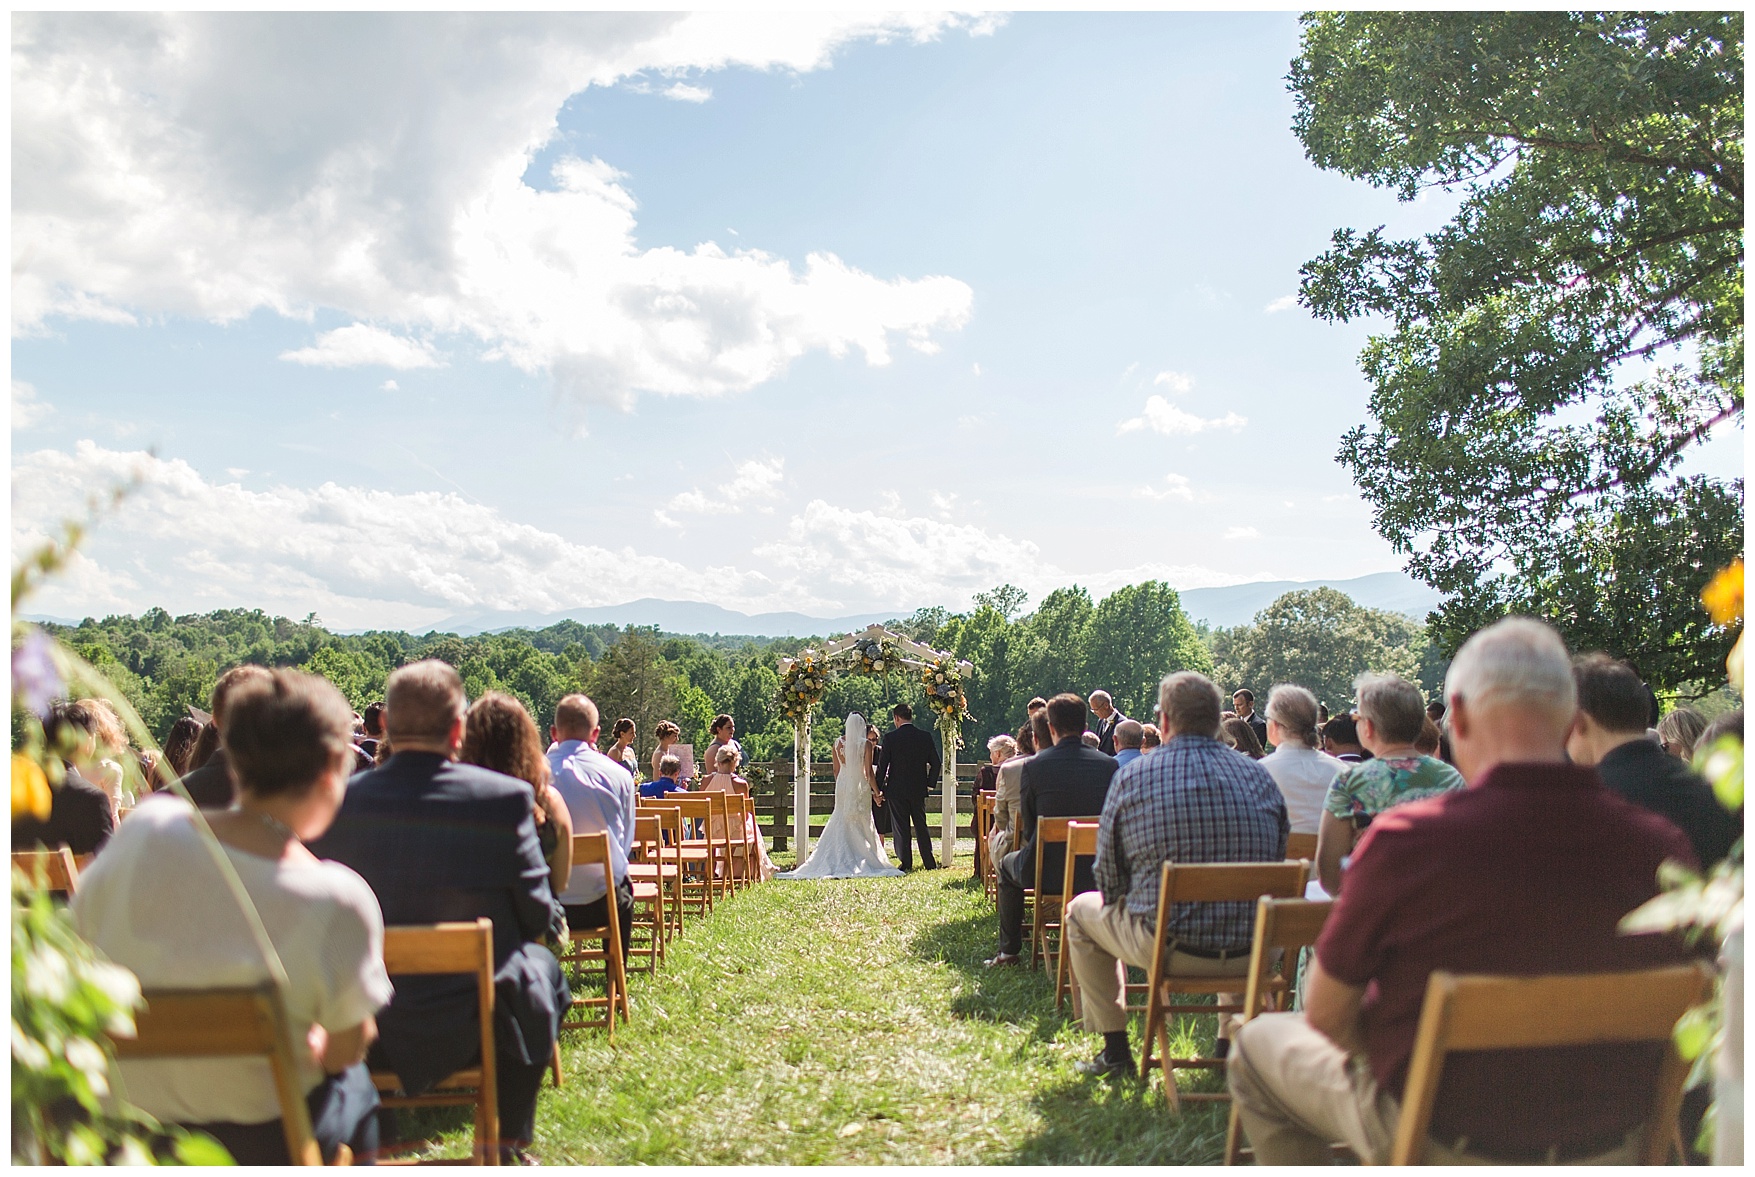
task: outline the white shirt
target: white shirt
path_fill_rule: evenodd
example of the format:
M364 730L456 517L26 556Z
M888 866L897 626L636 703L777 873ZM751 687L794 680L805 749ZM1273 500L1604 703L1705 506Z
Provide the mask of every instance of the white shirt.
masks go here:
M563 740L548 753L553 785L568 806L575 834L608 832L615 877L619 881L627 877L629 855L633 846L636 793L632 775L625 766L598 751L584 740ZM588 904L606 896L608 889L601 866L575 865L559 901L570 906Z
M1318 833L1326 794L1336 775L1347 766L1334 757L1294 742L1287 742L1258 762L1273 778L1285 800L1291 833Z
M186 802L170 793L154 793L142 801L81 878L70 910L81 933L114 961L132 970L145 988L196 988L254 984L268 978L268 967ZM222 846L256 908L289 980L286 1003L300 1066L301 1089L309 1091L324 1078L303 1045L313 1023L338 1032L356 1026L387 1004L393 991L382 961L383 925L380 907L368 884L352 870L337 863L274 860ZM259 1123L280 1118L281 1109L266 1059L126 1061L118 1064L125 1096L163 1121Z

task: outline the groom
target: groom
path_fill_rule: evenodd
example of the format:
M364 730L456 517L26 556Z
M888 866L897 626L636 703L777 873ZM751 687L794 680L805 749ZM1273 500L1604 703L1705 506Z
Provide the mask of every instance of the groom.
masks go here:
M909 839L911 824L918 839L924 868L937 870L924 806L932 783L939 775L942 763L930 735L912 724L912 710L907 703L898 703L892 710L893 730L882 737L875 767L876 785L889 812L897 856L904 871L913 870L912 848Z

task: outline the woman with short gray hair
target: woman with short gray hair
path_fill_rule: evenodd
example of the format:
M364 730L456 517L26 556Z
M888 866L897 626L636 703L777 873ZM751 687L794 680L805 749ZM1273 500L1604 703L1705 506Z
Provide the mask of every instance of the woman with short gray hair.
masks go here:
M1271 689L1266 708L1267 737L1275 750L1259 762L1275 780L1285 800L1292 834L1318 834L1328 788L1346 765L1319 750L1320 737L1317 726L1318 703L1312 691L1298 685L1280 684Z

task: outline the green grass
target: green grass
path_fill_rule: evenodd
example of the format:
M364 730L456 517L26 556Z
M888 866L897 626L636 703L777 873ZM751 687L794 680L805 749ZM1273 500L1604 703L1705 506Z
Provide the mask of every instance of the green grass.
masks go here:
M1215 1163L1222 1152L1226 1105L1190 1104L1180 1119L1168 1113L1161 1088L1084 1079L1072 1067L1101 1045L1054 1008L1051 981L1045 972L982 969L996 939L993 909L969 874L967 851L954 868L891 879L767 883L722 903L708 919L690 921L658 975L632 974L633 1019L608 1043L602 1030L563 1034L564 1087L542 1089L535 1154L550 1164L962 1164L1005 1163L1150 1164ZM1212 1044L1213 1019L1183 1019L1172 1050L1181 1055ZM467 1121L422 1117L426 1127L446 1127L446 1155L466 1153ZM1182 1084L1212 1090L1219 1075L1188 1073Z

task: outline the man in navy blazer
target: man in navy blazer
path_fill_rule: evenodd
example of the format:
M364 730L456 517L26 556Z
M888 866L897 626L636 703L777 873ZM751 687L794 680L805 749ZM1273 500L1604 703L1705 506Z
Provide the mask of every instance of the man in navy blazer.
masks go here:
M913 870L911 831L918 841L924 867L929 870L937 869L925 807L932 783L940 775L941 765L938 751L929 734L912 723L912 709L907 703L898 703L892 710L893 730L882 737L874 766L875 782L884 804L889 810L897 856L904 871Z
M457 672L442 661L428 660L402 667L388 678L385 725L394 754L382 767L353 776L335 822L311 850L353 869L367 881L378 898L386 926L489 919L493 921L496 980L494 1033L498 1066L498 1100L503 1159L515 1163L533 1137L536 1096L570 997L558 960L539 942L555 924L556 908L534 826L531 788L521 780L455 761L464 731L465 695ZM408 1094L422 1093L443 1077L479 1061L477 997L472 977L394 977L395 996L378 1017L380 1036L368 1061L374 1069L394 1070Z

